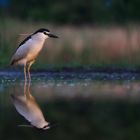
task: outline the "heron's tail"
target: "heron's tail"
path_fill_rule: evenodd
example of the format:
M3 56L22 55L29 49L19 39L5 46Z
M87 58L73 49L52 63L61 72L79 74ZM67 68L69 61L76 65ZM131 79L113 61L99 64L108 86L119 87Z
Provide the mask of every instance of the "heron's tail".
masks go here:
M15 61L13 59L10 61L10 65L14 65Z

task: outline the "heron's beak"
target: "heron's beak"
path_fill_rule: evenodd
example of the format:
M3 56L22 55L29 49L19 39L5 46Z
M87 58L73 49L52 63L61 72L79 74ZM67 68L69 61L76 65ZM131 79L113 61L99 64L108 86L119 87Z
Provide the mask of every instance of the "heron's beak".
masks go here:
M59 38L59 37L53 34L49 33L48 36L54 38Z

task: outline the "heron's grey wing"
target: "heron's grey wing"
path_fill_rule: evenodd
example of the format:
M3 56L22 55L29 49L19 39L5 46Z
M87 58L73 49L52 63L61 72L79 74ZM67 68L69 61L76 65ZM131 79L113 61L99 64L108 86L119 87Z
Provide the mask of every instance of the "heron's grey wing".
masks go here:
M11 61L11 65L12 65L19 60L23 58L25 58L26 54L27 55L30 48L30 44L32 43L32 38L30 37L32 36L28 37L21 43L20 44L19 46L12 57Z

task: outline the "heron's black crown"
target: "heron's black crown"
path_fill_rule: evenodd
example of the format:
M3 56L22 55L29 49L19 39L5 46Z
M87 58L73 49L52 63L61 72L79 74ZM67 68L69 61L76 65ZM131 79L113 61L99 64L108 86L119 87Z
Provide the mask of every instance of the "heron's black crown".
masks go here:
M49 30L44 28L41 28L39 29L32 34L35 34L41 32L41 33L44 32L51 32Z
M39 29L32 34L30 35L22 41L19 45L20 47L22 45L30 39L31 39L31 36L35 34L40 32L41 33L47 34L45 33L47 32L51 32L49 30L44 28L41 28Z

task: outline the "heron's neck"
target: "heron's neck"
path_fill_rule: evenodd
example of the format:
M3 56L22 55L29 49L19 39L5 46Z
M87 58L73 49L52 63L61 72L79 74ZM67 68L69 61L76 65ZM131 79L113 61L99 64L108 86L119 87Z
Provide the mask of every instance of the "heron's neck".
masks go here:
M37 34L32 36L32 39L36 41L39 41L44 43L47 38L47 36L45 36L45 35L41 33L37 33Z

